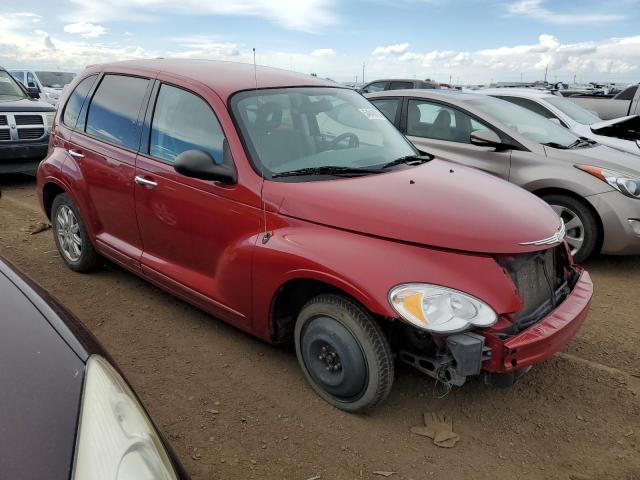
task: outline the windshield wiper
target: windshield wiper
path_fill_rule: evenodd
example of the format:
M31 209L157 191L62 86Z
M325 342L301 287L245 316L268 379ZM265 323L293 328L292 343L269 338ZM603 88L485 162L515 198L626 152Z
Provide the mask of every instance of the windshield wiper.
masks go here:
M329 166L324 166L304 168L296 170L274 173L271 178L275 178L293 176L329 175L356 175L382 173L380 169L374 169L339 166L335 166L327 165Z
M542 145L547 146L552 148L561 149L568 149L572 147L566 145L560 144L556 142L548 142L546 143L542 143Z
M585 137L581 137L575 141L566 148L571 149L583 146L591 145L598 142L596 142Z
M385 164L380 168L384 169L389 168L398 165L402 164L415 165L419 165L427 162L433 159L435 157L431 155L410 155L401 157Z

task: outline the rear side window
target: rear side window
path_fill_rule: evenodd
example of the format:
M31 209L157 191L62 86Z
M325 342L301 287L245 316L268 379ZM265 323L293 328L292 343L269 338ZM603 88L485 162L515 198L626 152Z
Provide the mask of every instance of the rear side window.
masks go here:
M35 78L32 72L27 72L27 86L32 88L37 86L35 82Z
M171 164L175 163L176 157L183 152L189 150L201 150L210 154L216 163L222 164L223 160L224 133L215 115L209 105L201 98L185 90L168 85L162 85L158 95L151 127L150 155Z
M105 75L92 99L88 112L86 126L86 133L111 143L128 149L137 150L139 143L140 131L137 121L149 82L148 79L118 75Z
M396 116L400 100L398 97L393 99L372 99L371 102L384 114L387 119L393 123L395 123Z
M388 90L408 89L412 89L415 87L414 86L413 82L391 81Z
M64 109L63 120L63 124L72 129L76 127L76 125L80 111L88 93L91 89L98 75L91 75L80 82L76 87L70 96Z

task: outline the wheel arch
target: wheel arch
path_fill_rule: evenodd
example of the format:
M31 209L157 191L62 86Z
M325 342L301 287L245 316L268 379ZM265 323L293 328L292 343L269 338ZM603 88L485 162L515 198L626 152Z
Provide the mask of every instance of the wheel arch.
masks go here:
M602 220L599 214L592 204L582 196L570 190L557 187L545 187L547 188L542 188L532 191L532 193L541 198L550 195L564 195L572 198L577 201L581 202L592 214L596 222L598 232L598 236L594 252L596 253L601 251L604 239L604 229Z
M42 190L42 206L45 213L48 219L51 220L51 211L53 202L56 197L61 194L66 193L68 194L67 190L57 183L52 181L49 181L43 185Z
M293 275L281 283L272 296L269 312L269 324L272 343L284 343L289 341L292 337L298 315L306 303L313 298L322 294L334 294L342 296L354 302L368 312L375 318L385 317L370 299L357 289L346 283L318 272L307 272L303 274Z

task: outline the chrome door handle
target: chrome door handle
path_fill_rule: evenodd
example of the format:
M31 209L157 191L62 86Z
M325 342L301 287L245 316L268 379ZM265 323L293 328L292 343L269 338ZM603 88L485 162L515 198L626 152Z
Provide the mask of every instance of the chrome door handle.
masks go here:
M70 156L77 158L84 158L84 154L76 150L72 149L69 149L67 150Z
M158 183L155 182L144 178L139 176L135 176L134 180L137 184L152 188L158 187Z

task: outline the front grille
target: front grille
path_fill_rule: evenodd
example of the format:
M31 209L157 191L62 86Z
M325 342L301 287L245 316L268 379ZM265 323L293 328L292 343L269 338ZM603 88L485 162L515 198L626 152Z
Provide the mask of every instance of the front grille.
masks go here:
M0 126L7 126L8 124L7 116L5 115L0 115Z
M10 140L10 131L7 129L0 129L0 141L6 141Z
M22 140L36 139L42 137L44 134L44 128L22 128L18 130L18 138Z
M515 315L511 333L516 333L523 330L536 323L547 315L561 303L574 286L578 276L569 263L568 257L564 244L560 246L541 251L523 254L499 257L498 261L509 274L513 281L523 302L523 308Z
M43 125L43 119L41 115L15 115L15 121L16 125Z

